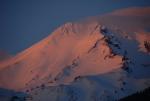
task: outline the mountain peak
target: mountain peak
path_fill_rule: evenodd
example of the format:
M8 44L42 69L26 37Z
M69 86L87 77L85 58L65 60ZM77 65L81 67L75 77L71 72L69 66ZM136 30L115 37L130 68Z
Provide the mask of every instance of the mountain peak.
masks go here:
M111 49L107 43L101 30L105 30L104 26L103 28L99 23L92 22L92 23L87 22L83 23L76 22L78 23L70 23L70 22L61 26L53 32L50 36L38 43L23 52L6 64L3 64L3 72L0 72L0 78L2 82L0 86L6 86L9 88L14 88L18 89L25 88L26 84L31 86L40 82L40 83L53 81L54 82L50 85L57 84L62 84L71 82L76 76L81 75L83 76L88 75L92 75L96 74L105 73L117 68L120 68L122 65L122 56L118 55L113 55ZM10 77L14 79L15 81L10 85L8 82ZM14 75L13 73L14 71L19 73L20 74L15 73ZM23 77L25 78L23 79L19 79ZM8 75L6 77L6 74L10 74ZM23 75L28 74L25 76ZM18 84L17 86L15 85Z
M91 33L96 30L98 30L96 31L100 30L100 26L101 26L99 23L95 22L90 23L86 23L74 22L75 23L71 22L67 22L69 23L66 23L58 28L54 31L55 35L57 33L63 34L61 33L70 34L68 33L72 34L70 33L75 34L80 36L81 35L87 35Z
M122 16L110 16L106 15L108 16L99 17L96 19L88 21L72 22L66 23L58 28L51 34L47 37L14 57L6 61L0 63L0 87L22 91L25 91L33 96L33 101L41 100L40 101L50 100L57 101L58 99L65 100L69 98L67 101L73 101L78 100L89 101L96 100L107 101L111 101L114 99L129 95L139 89L143 89L144 87L148 87L150 83L150 66L149 62L150 58L147 52L150 52L150 41L149 32L144 34L145 28L149 28L149 18L145 17L130 16L126 17ZM127 30L131 33L124 32L129 28L133 30ZM80 95L85 95L82 100ZM142 32L139 32L139 29L142 29ZM128 14L130 15L135 9ZM141 23L143 24L141 27Z

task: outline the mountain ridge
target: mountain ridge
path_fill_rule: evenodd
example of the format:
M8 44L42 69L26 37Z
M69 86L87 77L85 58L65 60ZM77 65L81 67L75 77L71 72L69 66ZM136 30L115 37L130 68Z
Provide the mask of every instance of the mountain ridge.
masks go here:
M49 98L54 100L52 101L56 101L60 98L65 99L77 101L90 101L95 99L97 100L101 99L103 101L110 101L126 96L139 90L141 90L149 86L150 82L150 74L149 63L150 58L149 53L147 50L148 45L145 45L145 41L149 41L149 33L146 29L150 26L148 21L144 26L139 24L145 22L143 16L138 19L132 20L129 16L125 18L113 16L108 16L104 15L104 16L88 19L82 22L70 22L63 25L59 27L55 30L47 37L10 59L6 61L1 62L0 67L0 87L21 91L31 94L35 101L39 99L43 101L42 97L49 99ZM68 95L68 91L71 92L72 95ZM80 93L87 96L79 96ZM150 19L147 17L146 21ZM50 92L50 94L50 95L46 93ZM13 80L13 82L9 82Z

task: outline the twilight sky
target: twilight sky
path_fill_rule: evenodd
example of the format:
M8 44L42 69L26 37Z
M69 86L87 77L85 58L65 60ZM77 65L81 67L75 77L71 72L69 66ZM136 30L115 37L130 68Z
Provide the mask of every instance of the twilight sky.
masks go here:
M54 29L66 22L73 21L91 16L94 16L109 12L110 12L117 9L130 7L141 6L150 6L150 0L0 0L0 50L6 51L11 54L15 54L22 51L27 48L31 46L33 44L39 41L50 34Z

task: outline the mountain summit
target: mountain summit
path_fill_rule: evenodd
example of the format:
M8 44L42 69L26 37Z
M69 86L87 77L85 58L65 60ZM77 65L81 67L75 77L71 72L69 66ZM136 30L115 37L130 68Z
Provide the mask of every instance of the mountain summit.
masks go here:
M98 23L93 23L85 25L75 23L75 24L71 23L67 23L57 29L49 36L40 42L27 49L12 59L8 61L10 61L10 62L2 64L0 76L1 83L0 83L2 87L6 87L12 89L17 88L15 89L20 89L24 88L28 85L34 85L43 83L47 82L51 82L53 83L49 85L64 83L68 83L74 80L75 77L79 76L94 75L104 73L106 73L122 66L122 56L118 55L114 55L114 54L106 41L106 40L105 36L101 33L101 25L97 24ZM13 81L10 85L9 81L12 80L13 78Z
M76 22L70 22L63 25L58 28L47 37L39 42L30 47L22 52L11 58L1 62L0 67L0 87L25 92L31 96L32 100L37 101L48 101L48 99L53 99L53 101L72 101L110 101L115 100L128 95L137 91L145 88L149 86L150 82L150 58L149 54L150 50L150 35L149 28L150 22L149 15L144 12L143 16L132 15L128 14L126 16L122 16L123 12L127 12L129 9L125 10L122 10L121 16L119 15L121 11L100 16L89 18L85 20ZM135 8L130 11L135 12L142 12Z

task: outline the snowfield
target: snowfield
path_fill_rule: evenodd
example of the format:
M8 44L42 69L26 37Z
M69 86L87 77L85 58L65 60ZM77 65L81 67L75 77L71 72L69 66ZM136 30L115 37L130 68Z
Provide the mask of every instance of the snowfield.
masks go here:
M22 52L11 58L0 62L0 88L10 89L21 92L25 93L26 97L22 100L31 101L114 101L131 94L144 89L150 86L150 33L146 30L150 25L150 15L145 12L150 10L149 8L132 8L130 9L125 9L121 11L116 11L112 13L100 16L89 18L82 21L74 22L70 22L63 25L58 28L47 37L39 42L30 47ZM132 12L137 12L134 16ZM5 98L0 96L0 99Z

